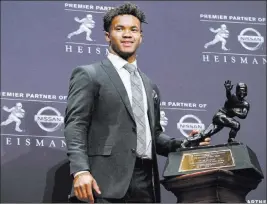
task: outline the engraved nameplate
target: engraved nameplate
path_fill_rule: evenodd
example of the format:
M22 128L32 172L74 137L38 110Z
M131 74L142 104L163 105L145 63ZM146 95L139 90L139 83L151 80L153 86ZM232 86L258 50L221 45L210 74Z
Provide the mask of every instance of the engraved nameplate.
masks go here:
M216 168L231 167L235 166L234 158L233 158L231 150L219 150L217 151L209 151L205 152L189 153L183 154L183 155L179 169L179 172L181 172L197 170L211 169Z

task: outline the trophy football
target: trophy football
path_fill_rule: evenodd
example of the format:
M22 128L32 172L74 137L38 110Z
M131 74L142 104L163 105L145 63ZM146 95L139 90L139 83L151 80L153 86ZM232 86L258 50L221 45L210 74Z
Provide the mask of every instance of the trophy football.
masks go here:
M181 147L177 152L173 152L169 154L164 170L162 183L165 188L173 193L177 198L177 203L218 203L222 202L231 203L246 203L246 196L251 190L255 190L264 177L256 155L249 147L236 140L237 133L240 129L240 122L234 118L245 119L249 113L250 105L245 99L247 95L247 85L244 83L238 83L236 86L236 94L231 93L233 86L229 80L224 83L227 98L223 107L219 109L213 117L212 122L206 129L192 136L190 136L182 142ZM198 146L198 144L206 138L214 135L224 128L229 128L230 130L227 143L218 145Z

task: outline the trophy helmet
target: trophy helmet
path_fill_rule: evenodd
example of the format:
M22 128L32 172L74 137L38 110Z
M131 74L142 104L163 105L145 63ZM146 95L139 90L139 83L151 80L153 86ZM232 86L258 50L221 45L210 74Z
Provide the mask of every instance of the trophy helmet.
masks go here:
M221 28L225 30L226 28L227 30L227 27L224 23L223 25L222 23Z
M92 19L92 15L91 14L87 14L86 17L90 19Z
M237 84L236 87L236 95L240 98L242 99L246 97L247 95L247 85L245 83L241 82Z

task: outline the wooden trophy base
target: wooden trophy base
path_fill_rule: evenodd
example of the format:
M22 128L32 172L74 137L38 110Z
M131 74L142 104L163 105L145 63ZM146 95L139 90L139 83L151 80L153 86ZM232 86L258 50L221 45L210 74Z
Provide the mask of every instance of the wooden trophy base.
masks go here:
M246 196L249 192L257 187L261 180L237 175L229 171L221 169L215 169L179 176L172 178L163 180L162 183L166 189L172 192L177 198L177 203L246 203Z
M177 203L246 203L246 195L252 190L256 189L258 185L262 180L264 176L263 175L256 155L248 146L241 144L230 145L228 144L223 144L221 145L211 146L191 148L182 149L177 152L169 153L163 175L165 179L160 181L167 190L172 192L177 198Z

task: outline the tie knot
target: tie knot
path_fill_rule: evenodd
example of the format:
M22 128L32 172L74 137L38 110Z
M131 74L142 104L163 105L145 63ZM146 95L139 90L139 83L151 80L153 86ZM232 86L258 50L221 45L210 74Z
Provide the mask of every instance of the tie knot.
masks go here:
M136 72L136 67L132 64L126 63L128 64L124 65L124 68L130 73L134 72L135 70Z

